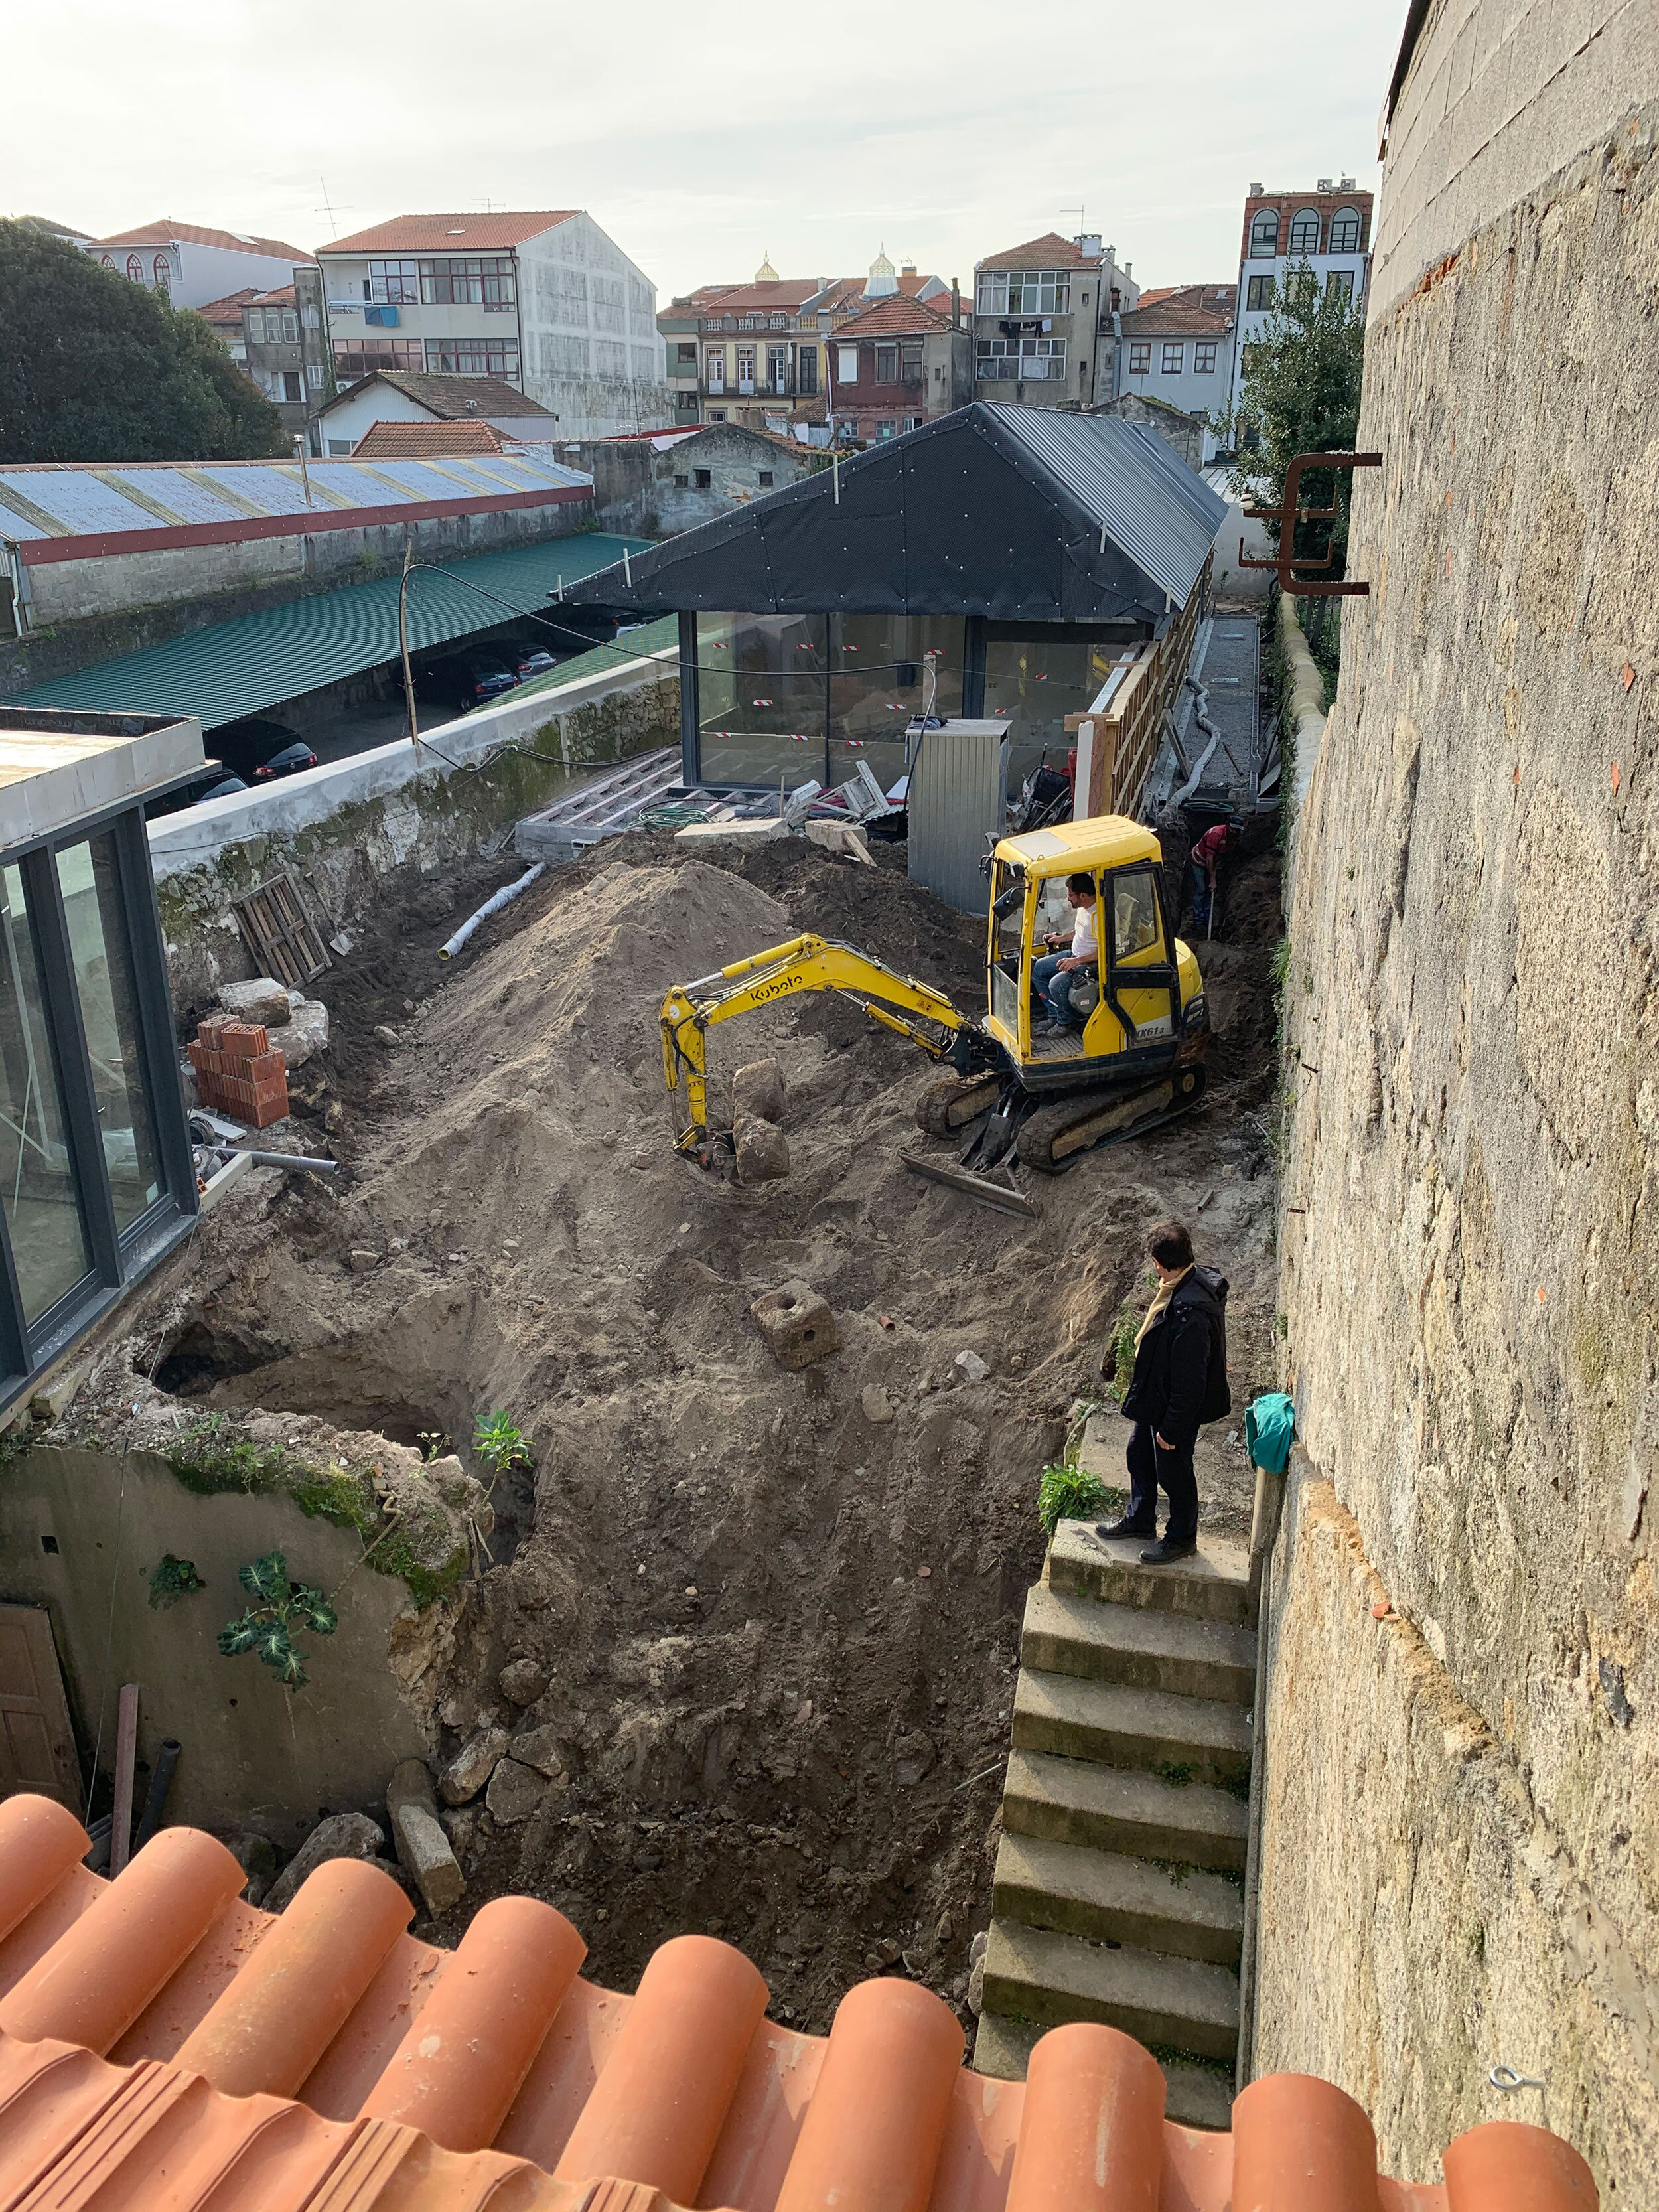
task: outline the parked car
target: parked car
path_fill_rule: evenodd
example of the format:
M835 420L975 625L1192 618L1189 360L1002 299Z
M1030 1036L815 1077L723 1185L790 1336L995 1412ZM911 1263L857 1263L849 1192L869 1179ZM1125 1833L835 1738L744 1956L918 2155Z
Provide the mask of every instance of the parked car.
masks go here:
M532 649L520 652L517 658L517 673L520 683L552 670L557 665L554 654L544 649Z
M243 792L250 787L240 776L226 773L222 766L216 763L198 778L162 798L147 802L144 811L148 819L204 802Z
M449 707L463 714L517 686L520 678L495 653L471 651L436 657L422 664L415 672L416 695L426 702Z
M264 717L250 717L211 732L211 742L228 770L249 785L292 775L318 764L313 750L289 727Z

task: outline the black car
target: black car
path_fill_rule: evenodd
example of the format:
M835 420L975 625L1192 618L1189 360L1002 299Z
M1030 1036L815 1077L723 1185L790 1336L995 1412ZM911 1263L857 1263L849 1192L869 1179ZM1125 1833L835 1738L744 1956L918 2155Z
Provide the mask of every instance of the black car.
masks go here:
M212 733L211 741L228 770L250 785L295 774L318 764L316 753L292 728L266 718L252 717L226 726Z
M520 678L517 671L493 653L473 651L436 657L415 669L416 695L427 703L447 707L464 713L517 687Z
M226 772L222 764L214 763L198 778L160 799L148 802L144 809L146 818L151 818L212 799L245 792L249 787L241 777Z

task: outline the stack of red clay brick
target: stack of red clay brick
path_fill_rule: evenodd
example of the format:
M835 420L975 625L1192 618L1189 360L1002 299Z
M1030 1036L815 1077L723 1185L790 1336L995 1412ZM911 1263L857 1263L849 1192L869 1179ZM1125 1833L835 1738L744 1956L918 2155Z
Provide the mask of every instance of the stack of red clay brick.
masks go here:
M216 1015L202 1021L188 1051L196 1073L201 1105L262 1128L284 1118L289 1113L285 1057L280 1050L270 1048L265 1027L240 1021L228 1015Z

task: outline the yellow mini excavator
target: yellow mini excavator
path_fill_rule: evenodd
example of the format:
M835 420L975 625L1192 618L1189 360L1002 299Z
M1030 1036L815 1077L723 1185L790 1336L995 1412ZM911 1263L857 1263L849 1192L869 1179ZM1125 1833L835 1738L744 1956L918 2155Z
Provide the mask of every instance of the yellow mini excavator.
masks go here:
M977 1020L960 1013L944 994L847 945L805 934L668 992L660 1011L665 1075L671 1095L684 1084L686 1115L677 1148L708 1164L720 1139L707 1127L705 1030L714 1023L811 991L834 991L950 1070L927 1087L916 1107L921 1127L939 1138L982 1124L963 1156L962 1166L992 1167L1010 1153L1035 1170L1059 1173L1093 1146L1135 1136L1192 1108L1202 1094L1207 1031L1202 981L1194 952L1173 935L1155 836L1125 817L1064 823L1001 840L990 860L987 1009ZM1053 936L1071 934L1066 881L1081 872L1095 881L1098 963L1072 987L1071 1008L1084 1027L1033 1037L1032 963ZM911 1159L907 1164L984 1196L1007 1189Z

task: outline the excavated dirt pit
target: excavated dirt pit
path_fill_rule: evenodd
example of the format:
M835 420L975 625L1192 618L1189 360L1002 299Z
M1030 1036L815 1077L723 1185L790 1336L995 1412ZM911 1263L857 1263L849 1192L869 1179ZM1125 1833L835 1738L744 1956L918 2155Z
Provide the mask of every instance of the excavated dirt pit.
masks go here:
M1042 1561L1036 1487L1079 1396L1098 1397L1100 1351L1122 1301L1143 1295L1145 1227L1174 1212L1228 1274L1235 1404L1273 1382L1268 1103L1273 1078L1272 949L1279 933L1274 857L1243 863L1227 897L1228 935L1203 961L1217 1031L1202 1112L1033 1187L1037 1221L988 1212L904 1171L926 1060L845 1005L815 999L711 1032L714 1097L738 1064L775 1052L788 1081L789 1178L747 1191L672 1155L655 1016L664 988L807 928L854 941L977 1006L983 990L981 927L909 886L900 851L872 872L792 840L723 866L635 836L555 873L445 965L434 947L509 864L399 906L319 988L335 1008L337 1042L310 1080L313 1112L333 1111L340 1184L259 1174L209 1218L153 1297L170 1322L158 1373L189 1409L286 1408L409 1442L440 1425L465 1450L476 1414L506 1408L532 1441L533 1477L496 1491L495 1562L451 1600L419 1685L448 1753L483 1723L551 1730L565 1767L521 1820L459 1823L468 1896L435 1933L450 1942L483 1899L514 1887L549 1898L585 1931L597 1979L629 1988L657 1943L686 1929L726 1935L761 1966L781 2018L822 2032L848 1985L878 1967L918 1975L960 2007L971 1933L985 1923L1021 1604ZM820 1291L837 1315L841 1352L801 1375L780 1370L749 1316L754 1297L793 1279ZM1246 1466L1222 1427L1206 1433L1200 1464L1212 1525L1246 1528ZM975 1383L954 1362L966 1349L989 1365Z

